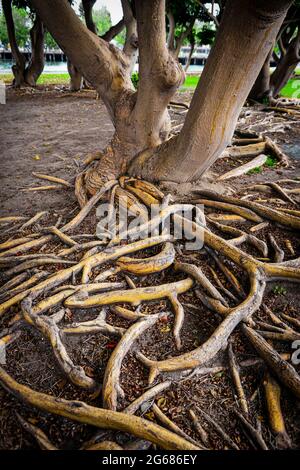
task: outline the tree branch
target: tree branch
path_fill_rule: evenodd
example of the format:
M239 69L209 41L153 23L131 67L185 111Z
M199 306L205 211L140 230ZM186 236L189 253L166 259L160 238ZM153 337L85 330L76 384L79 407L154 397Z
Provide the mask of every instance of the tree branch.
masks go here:
M107 107L113 120L116 104L124 90L133 90L133 88L128 70L128 64L122 52L88 30L72 9L67 0L32 0L32 4L46 25L51 34L70 60L88 81L96 88Z
M178 62L171 56L166 46L165 2L165 0L154 0L150 2L146 0L139 0L136 4L136 9L139 44L139 85L137 98L137 102L135 107L136 119L140 122L139 131L139 139L145 142L145 146L152 147L156 145L162 141L160 134L163 130L156 124L165 121L167 104L178 87L182 82L184 77L184 73L182 68Z

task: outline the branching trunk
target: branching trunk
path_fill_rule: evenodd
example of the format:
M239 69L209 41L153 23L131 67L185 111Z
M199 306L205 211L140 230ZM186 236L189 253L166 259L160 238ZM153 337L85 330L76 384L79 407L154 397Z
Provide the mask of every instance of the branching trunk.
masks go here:
M296 67L300 60L300 26L299 24L297 34L295 38L291 41L285 52L282 56L276 68L271 77L270 84L270 92L273 98L278 96L281 90L286 84L291 77Z
M130 63L129 73L132 73L136 62L138 49L137 25L129 0L122 0L122 5L124 17L124 20L126 28L126 39L123 51L129 59Z
M44 28L42 21L37 14L33 26L30 31L31 41L31 48L32 52L31 54L31 58L25 73L25 80L27 84L31 86L35 86L39 77L42 73L44 68L44 33L45 35Z
M249 94L249 98L259 102L261 100L265 97L269 95L270 85L270 62L273 51L273 45L264 63L254 84Z
M184 79L184 74L181 66L171 55L166 47L165 4L165 0L156 0L152 2L142 0L136 3L136 9L138 30L140 59L139 64L139 86L137 96L137 102L134 111L134 119L133 123L136 128L136 136L144 148L156 146L166 139L170 129L170 125L167 110L167 106L171 98Z
M26 60L24 55L20 51L17 43L14 22L12 12L12 0L2 0L2 5L7 27L9 41L12 53L15 63L12 67L14 78L14 84L17 88L25 84L25 78L24 76L25 72Z
M193 97L181 134L165 143L153 153L148 151L137 158L131 167L131 172L156 180L190 181L199 178L214 162L230 142L241 109L274 41L292 1L282 0L271 1L229 0L226 6L215 43Z

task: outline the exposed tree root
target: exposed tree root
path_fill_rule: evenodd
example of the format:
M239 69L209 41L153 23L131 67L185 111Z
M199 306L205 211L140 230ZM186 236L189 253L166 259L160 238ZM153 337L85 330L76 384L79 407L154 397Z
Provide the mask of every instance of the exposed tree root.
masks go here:
M210 447L208 437L198 420L196 410L190 410L190 417L203 445L198 444L172 421L153 401L157 395L180 380L188 380L197 375L213 374L228 367L217 360L217 355L228 347L229 368L243 414L234 412L258 446L264 450L268 447L259 429L255 429L250 420L249 406L239 373L239 368L230 342L233 331L239 326L262 359L255 359L257 364L267 364L275 376L299 398L300 394L300 379L295 369L264 338L290 342L300 338L298 319L283 313L277 316L264 303L265 288L268 282L279 280L300 282L300 258L289 258L298 255L292 237L283 244L270 227L267 243L259 237L261 231L274 222L281 229L300 230L300 219L296 210L277 210L249 200L201 190L202 198L198 202L223 213L208 216L210 230L206 227L204 214L192 204L175 204L151 183L126 176L108 182L91 199L86 200L86 175L75 182L82 210L63 227L33 227L40 232L0 243L0 266L4 283L0 290L0 315L12 311L7 328L3 330L0 345L5 346L18 339L21 329L27 324L36 329L49 341L58 365L72 383L89 391L98 389L99 385L71 360L64 343L67 336L101 333L119 338L107 364L103 384L103 409L92 407L82 402L67 401L42 394L14 381L4 370L0 369L0 381L7 390L42 410L98 427L124 431L168 449L192 449ZM181 301L180 294L193 296L216 315L214 321L219 322L212 334L194 349L174 357L162 353L162 360L150 359L137 350L137 340L159 321L166 321L166 312L150 313L144 302L168 301L174 313L174 343L179 350L184 336L181 332L190 300ZM93 234L90 241L82 242L86 234L72 234L99 201L107 195L111 202L109 224L116 207L125 208L135 217L140 217L141 225L127 230L121 227L116 235L99 240ZM149 385L159 377L163 380L155 384L125 408L123 413L116 412L119 398L125 395L121 382L121 364L129 351L135 351L136 356L149 371ZM270 375L264 381L271 428L277 437L277 446L290 446L280 405L280 387ZM75 308L81 317L81 310L96 308L109 305L92 319L59 325ZM23 426L35 437L42 448L56 449L43 432L20 417ZM218 423L206 413L199 411L231 448L238 449L237 445ZM149 421L133 416L140 408L143 412L151 407L156 416L171 432ZM193 239L204 244L200 259L198 248L191 257L181 243ZM115 325L113 320L105 321L108 308L116 315L133 323L128 329ZM122 449L114 441L90 443L89 450ZM19 229L29 231L41 218L43 213L39 213L24 222ZM293 202L289 192L277 184L269 186L289 203ZM165 229L185 229L184 236L179 240ZM45 247L54 240L57 253L44 255ZM261 306L267 318L267 322L252 317ZM262 258L247 254L244 245L256 250ZM269 146L268 139L253 143L258 148ZM143 250L158 246L154 255L144 255ZM245 223L242 230L227 224L232 222ZM191 220L179 214L185 209L192 213ZM158 276L165 281L145 282L148 275L150 280ZM35 269L47 265L52 274ZM149 220L149 211L154 205L157 209ZM177 277L171 283L168 276L174 272ZM138 308L132 311L124 305L128 303ZM284 263L285 249L289 251L289 257ZM20 306L22 310L10 310L14 306ZM225 234L227 240L213 232ZM195 264L184 261L193 258ZM242 154L251 150L243 148Z
M252 426L252 424L246 419L244 415L240 413L236 410L232 410L245 427L247 431L248 431L258 444L259 446L262 450L268 450L268 448L260 432Z
M238 397L240 405L244 413L247 415L249 411L248 408L247 400L245 394L242 384L239 372L238 365L236 361L235 356L233 352L232 345L233 344L229 343L228 350L229 362L229 366L233 381L234 382Z
M263 382L269 416L270 426L273 432L275 433L277 446L280 448L287 448L291 447L291 442L286 430L280 402L281 392L280 386L271 374L267 371Z
M117 412L94 407L79 401L70 401L55 397L35 391L24 385L18 383L0 367L0 382L6 390L27 403L44 411L62 416L72 420L105 429L113 429L130 433L136 436L150 441L166 449L175 450L198 450L199 448L174 433L144 419L133 416L129 416L124 413Z
M189 410L189 413L193 423L194 427L198 434L201 440L206 447L209 447L209 438L207 433L200 423L200 422L198 418L193 410Z
M119 381L120 372L123 358L127 353L136 339L159 320L159 315L152 315L140 320L129 328L120 341L110 357L109 361L107 365L103 385L103 403L104 407L116 411L118 395L124 396L123 391L120 386Z
M40 429L24 419L17 412L16 414L18 419L25 431L29 432L36 440L42 450L58 450L58 448L54 446L44 432Z
M152 405L153 400L156 396L157 395L171 386L171 381L165 381L149 389L140 396L124 409L123 412L129 414L135 414L135 413L140 407L148 402L149 404L149 409Z
M230 447L236 450L239 450L239 447L237 445L224 430L211 416L201 409L197 407L197 410L204 418L207 421L213 426L215 430L224 440L224 441L230 445Z

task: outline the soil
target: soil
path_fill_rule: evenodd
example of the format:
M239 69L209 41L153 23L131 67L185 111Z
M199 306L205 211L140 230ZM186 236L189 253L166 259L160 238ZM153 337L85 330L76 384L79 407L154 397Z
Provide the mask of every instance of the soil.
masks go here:
M32 176L33 171L63 178L72 183L81 164L88 154L101 150L109 141L113 133L113 127L104 106L93 91L70 93L59 87L38 88L37 90L8 90L7 104L0 107L1 158L0 163L1 182L0 197L1 216L23 215L31 217L40 211L48 211L47 216L23 234L54 224L60 216L67 222L79 210L72 188L59 187L55 190L31 192L22 190L32 187L52 184ZM223 427L240 449L253 449L254 445L233 412L238 405L227 363L227 352L221 352L217 359L218 365L225 366L223 370L209 375L192 377L176 383L156 398L163 412L188 434L199 442L199 437L192 425L188 411L193 408L209 435L209 444L212 449L225 449L230 447L201 415L201 410L206 411ZM41 412L22 403L0 388L0 449L38 449L38 443L19 423L15 412L44 431L55 446L62 449L78 449L91 440L114 440L127 448L131 445L143 448L151 446L120 432L98 431L89 426L79 424L67 419ZM33 328L23 328L20 338L8 348L5 368L16 380L37 390L68 399L79 399L95 406L101 406L101 396L95 397L69 383L58 367L48 342ZM118 401L120 411L147 389L147 369L136 359L135 351L139 350L151 359L162 359L178 355L172 334L173 316L161 320L143 335L123 361L121 372L121 384L126 396ZM217 183L215 177L233 168L236 163L225 159L217 162L206 179L192 184L176 185L164 183L161 187L169 189L177 200L191 200L191 191L203 187L227 193L236 193L238 197L244 196L246 186L265 181L276 181L281 178L295 178L300 176L300 160L293 159L289 168L264 168L261 173L243 176L224 184ZM66 347L73 361L83 366L86 373L101 383L109 357L119 338L100 334L86 336L67 338ZM185 309L185 321L181 336L182 352L189 351L203 343L220 323L220 318L201 304L194 289L178 297ZM249 419L254 426L260 423L263 436L269 448L278 448L278 443L269 426L262 384L266 366L257 364L241 368L241 375L250 410ZM276 315L284 312L293 317L299 317L300 291L292 284L277 282L269 285L263 301ZM287 429L293 448L300 448L299 402L282 386L282 406ZM260 238L267 241L267 234L271 230L289 260L300 255L300 236L294 232L285 232L271 224L269 228L259 233ZM300 124L295 123L284 132L272 132L271 126L267 135L292 152L299 141ZM213 279L207 265L216 269L225 286L231 288L211 258L203 250L196 256L182 250L179 259L200 265L212 282ZM237 327L231 338L238 363L258 357ZM155 285L181 279L186 276L173 272L170 268L161 274L143 278L131 277L137 286ZM91 214L71 235L94 234L96 223L95 213ZM143 304L141 312L153 313L171 309L166 301ZM127 328L132 324L110 312L107 317L108 323ZM20 225L2 225L1 242L12 236ZM69 311L63 322L82 321L83 310ZM173 108L171 114L175 126L183 121L185 115L180 108ZM7 328L10 319L18 312L18 307L13 307L1 320L1 328ZM46 253L57 252L63 248L61 244L53 242L38 250ZM249 284L237 267L231 264L231 269L239 278L246 292ZM274 347L280 352L292 352L289 343L275 342ZM138 413L151 420L156 418L148 406ZM189 103L191 97L190 93L180 93L175 100ZM255 316L255 320L269 321L263 310L259 309ZM84 320L94 318L98 310L92 309L84 313ZM288 237L296 255L288 252L284 242ZM248 126L258 121L249 115L242 123ZM50 266L46 270L52 273L64 266ZM117 274L109 280L124 280L124 274ZM160 247L155 247L142 255L155 254ZM71 260L79 260L83 253L71 255ZM293 205L287 203L281 207L295 209ZM257 256L251 247L247 247L248 252ZM263 125L255 131L266 131ZM295 201L299 203L299 195L294 195ZM102 272L109 266L102 266Z

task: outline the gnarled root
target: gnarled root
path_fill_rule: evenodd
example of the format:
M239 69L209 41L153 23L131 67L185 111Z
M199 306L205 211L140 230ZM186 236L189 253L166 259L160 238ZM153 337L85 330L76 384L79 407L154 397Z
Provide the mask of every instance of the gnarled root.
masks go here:
M183 438L159 426L144 419L134 416L130 416L124 413L106 410L88 405L80 401L70 401L35 391L24 385L18 383L3 370L5 369L0 368L0 383L8 392L23 400L29 404L44 411L62 416L75 421L105 429L112 429L131 433L137 437L148 440L158 445L163 448L173 450L199 450L199 448Z

